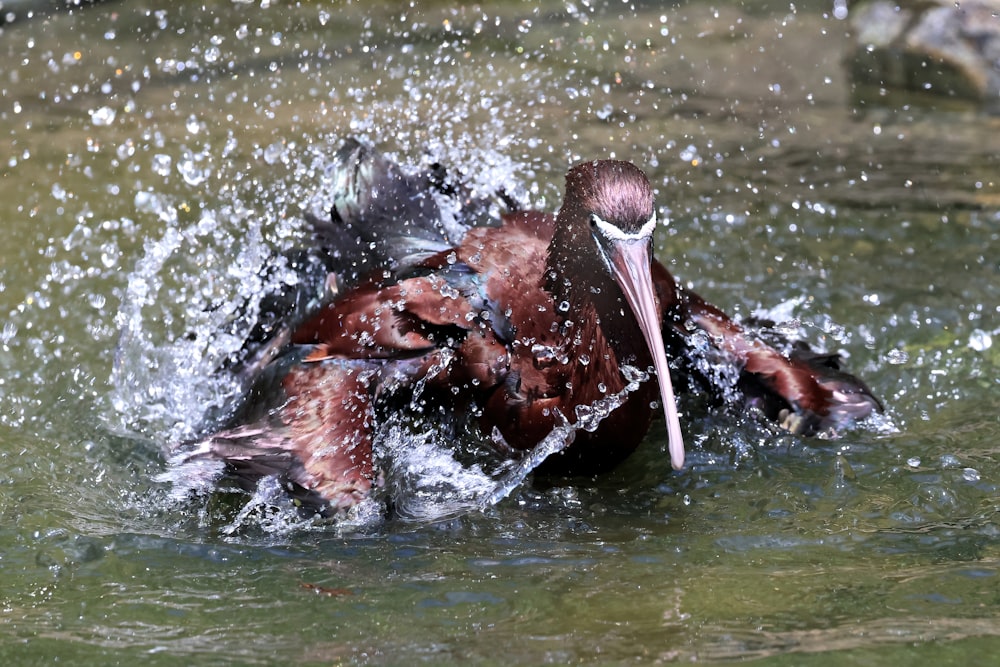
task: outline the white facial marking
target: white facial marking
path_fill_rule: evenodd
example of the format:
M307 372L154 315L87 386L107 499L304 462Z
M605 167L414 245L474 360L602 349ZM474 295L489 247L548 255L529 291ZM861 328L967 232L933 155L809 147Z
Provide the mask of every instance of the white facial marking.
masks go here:
M611 241L623 242L644 240L652 236L657 223L655 211L646 223L637 231L633 233L626 233L617 226L602 219L597 214L592 214L592 218L596 226L603 236Z

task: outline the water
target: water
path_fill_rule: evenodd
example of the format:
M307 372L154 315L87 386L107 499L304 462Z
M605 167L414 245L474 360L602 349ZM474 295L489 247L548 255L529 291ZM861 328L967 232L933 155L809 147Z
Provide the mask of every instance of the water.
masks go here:
M631 6L619 2L419 7L208 2L155 11L118 2L3 27L0 113L4 238L0 251L0 565L0 657L5 663L146 661L153 664L302 662L400 664L724 661L751 658L770 664L983 662L997 652L998 362L998 131L996 119L950 102L917 106L912 99L856 99L842 64L847 24L828 3ZM690 468L672 473L661 426L623 467L606 476L519 487L493 508L431 523L411 519L352 526L292 525L266 508L241 516L246 498L171 499L162 447L194 433L230 402L238 388L210 371L242 343L245 304L268 282L293 280L281 267L262 273L274 253L294 243L302 210L329 205L328 158L346 135L361 135L408 164L451 164L484 193L506 184L517 199L557 207L566 165L581 158L624 157L644 166L657 190L660 259L713 303L745 316L759 311L824 348L840 349L888 406L888 416L835 440L802 440L686 396L682 402ZM413 443L426 470L445 465L431 441Z

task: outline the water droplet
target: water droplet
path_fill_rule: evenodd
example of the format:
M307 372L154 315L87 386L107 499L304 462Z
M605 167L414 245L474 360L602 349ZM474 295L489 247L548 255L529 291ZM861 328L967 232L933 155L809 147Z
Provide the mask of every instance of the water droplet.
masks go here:
M557 350L553 347L535 343L532 345L531 350L533 356L536 364L547 365L552 363L558 358Z
M165 177L169 175L172 164L172 159L169 155L163 154L155 154L152 159L152 169L157 175Z
M642 383L649 379L649 374L637 368L630 365L622 365L620 371L625 379L630 383Z
M559 312L563 312L563 313L567 312L570 308L570 303L564 300L558 304L558 308Z
M965 481L972 482L976 482L980 481L980 475L979 471L973 468L965 468L963 471L962 476Z
M109 126L115 119L116 115L116 111L109 106L104 106L89 112L91 117L92 123L96 126Z
M992 337L990 333L976 328L970 335L968 345L970 348L978 352L983 352L991 348L992 344Z
M960 466L961 464L958 458L953 455L948 454L940 456L939 462L942 468L955 468Z
M116 244L112 242L101 244L101 251L100 260L102 265L106 268L113 268L118 265L119 262L120 252Z
M905 350L895 349L886 353L885 358L886 362L893 365L899 365L907 363L909 356Z
M2 331L0 334L0 343L6 345L13 339L16 334L18 329L17 324L11 321L7 321L4 325Z
M202 168L201 164L206 160L204 154L196 154L186 153L177 164L178 171L188 185L195 186L202 184L208 177L209 173L208 169Z
M205 62L209 64L213 64L219 61L221 57L221 50L216 46L210 46L205 50L204 54L204 58Z
M284 147L283 143L279 141L271 144L266 147L263 152L263 158L266 163L272 165L280 162L284 153Z
M699 159L697 147L692 144L688 146L680 152L679 156L681 160L687 162L691 162L698 161Z
M122 161L124 161L134 155L136 149L134 141L129 138L117 147L116 152L117 157Z
M831 322L827 322L823 328L826 333L840 342L845 342L847 337L847 331L845 326Z
M906 462L907 466L914 468L918 468L921 464L921 459L918 457L910 457Z
M780 335L792 337L797 335L801 328L801 322L797 319L791 319L779 323L774 326L774 331Z
M589 356L585 354L581 354L578 359L580 364L584 365L585 366L589 365L590 361L590 360Z

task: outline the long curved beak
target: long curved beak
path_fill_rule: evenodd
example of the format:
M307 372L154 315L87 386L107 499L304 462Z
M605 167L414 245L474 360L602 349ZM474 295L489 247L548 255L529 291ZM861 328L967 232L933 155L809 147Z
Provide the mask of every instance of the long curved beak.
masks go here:
M658 311L650 268L652 259L650 237L635 237L611 241L606 245L613 275L620 286L643 334L657 373L669 440L669 451L673 469L683 469L685 454L682 435L662 335L660 315Z

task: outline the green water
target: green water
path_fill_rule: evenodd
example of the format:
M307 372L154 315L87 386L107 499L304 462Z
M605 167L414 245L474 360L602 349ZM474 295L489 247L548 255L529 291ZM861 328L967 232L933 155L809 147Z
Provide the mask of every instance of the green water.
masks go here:
M617 2L453 5L212 2L153 10L140 3L104 3L83 11L6 25L0 34L0 547L0 658L4 664L268 664L526 664L756 661L773 664L984 664L1000 650L998 487L1000 284L1000 122L970 107L854 96L844 66L847 23L828 16L826 3L632 5ZM226 340L200 344L253 282L270 251L294 240L296 215L323 197L325 157L349 134L360 135L412 165L440 159L484 189L518 183L517 195L546 209L558 206L564 170L573 160L614 156L634 160L650 174L665 219L657 255L712 302L742 315L783 304L811 342L842 351L888 406L888 418L830 441L797 439L686 398L690 469L673 474L658 425L640 451L614 474L551 488L525 488L492 511L434 525L393 522L367 531L227 529L224 508L206 502L172 503L162 482L162 445L195 430L207 407L228 399L208 371Z

